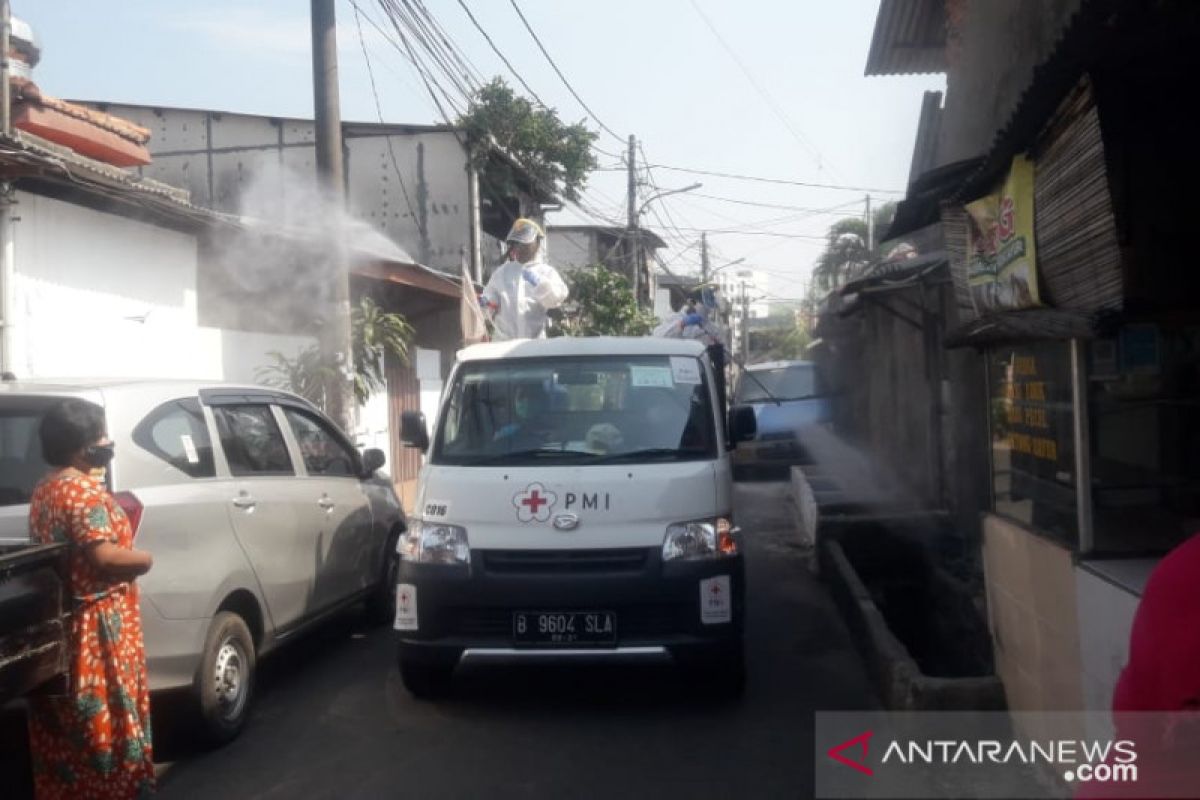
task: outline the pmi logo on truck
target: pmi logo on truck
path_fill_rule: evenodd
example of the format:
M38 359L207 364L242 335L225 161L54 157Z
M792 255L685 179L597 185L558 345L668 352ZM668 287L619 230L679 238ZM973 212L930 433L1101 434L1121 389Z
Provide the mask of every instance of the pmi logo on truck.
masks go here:
M553 512L560 499L559 495L549 490L541 482L534 482L512 497L512 503L516 510L518 520L523 523L542 522L550 521ZM554 518L554 526L561 530L573 529L579 525L579 516L575 511L607 511L612 509L612 498L609 492L564 492L561 511L566 512ZM574 518L573 525L568 519L560 524L559 519Z

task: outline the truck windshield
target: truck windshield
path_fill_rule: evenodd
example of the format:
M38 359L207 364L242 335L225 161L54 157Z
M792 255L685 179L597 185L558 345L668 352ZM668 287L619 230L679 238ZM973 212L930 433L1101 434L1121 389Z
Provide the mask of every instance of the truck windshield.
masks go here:
M711 459L716 456L717 438L707 376L695 357L624 356L620 357L579 357L513 361L467 362L458 370L448 393L430 463L469 466L515 465L548 462L570 465L656 462Z
M807 399L818 396L823 392L814 363L798 363L774 368L756 369L748 370L739 382L736 402L739 404ZM750 377L751 371L756 380Z

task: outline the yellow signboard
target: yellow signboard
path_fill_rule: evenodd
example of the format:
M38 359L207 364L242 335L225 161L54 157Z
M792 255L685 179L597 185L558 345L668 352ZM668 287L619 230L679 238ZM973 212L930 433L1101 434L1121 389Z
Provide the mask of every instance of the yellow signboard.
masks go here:
M1034 227L1034 164L1022 156L1017 156L1013 160L1008 176L998 191L966 204L968 226L967 275L973 303L978 312L1027 308L1041 305L1038 289Z

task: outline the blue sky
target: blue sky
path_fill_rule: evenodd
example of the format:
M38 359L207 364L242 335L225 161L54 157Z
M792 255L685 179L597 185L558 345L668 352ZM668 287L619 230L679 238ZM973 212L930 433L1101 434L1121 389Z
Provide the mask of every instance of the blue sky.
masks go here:
M652 163L843 186L902 189L906 183L922 90L944 88L942 76L866 78L862 75L879 0L517 0L566 77L599 118L623 138L636 133ZM44 55L34 77L47 92L62 97L203 108L285 116L312 115L308 4L302 0L210 1L127 0L104 4L62 0L13 0L13 12L35 26ZM763 184L656 169L653 177L664 190L703 181L702 189L652 203L643 221L663 234L673 247L665 255L674 271L695 271L699 230L710 230L713 267L739 258L769 274L771 295L799 297L826 227L842 212L862 214L863 192ZM478 19L535 91L569 122L586 116L540 53L508 0L465 0ZM379 99L386 121L420 123L441 120L409 63L367 22L363 36L379 89ZM338 0L342 113L345 119L377 120L351 0ZM510 76L455 0L424 0L426 6L484 76ZM605 217L624 221L625 175L618 168L594 174L586 195L588 206ZM738 204L699 195L820 210L822 214ZM356 0L365 14L382 23L383 16L376 0ZM616 154L625 144L603 132L598 147ZM560 222L587 221L570 210L556 216ZM730 49L723 47L699 12L708 17ZM619 167L615 158L600 156L603 167ZM876 203L897 195L875 194Z

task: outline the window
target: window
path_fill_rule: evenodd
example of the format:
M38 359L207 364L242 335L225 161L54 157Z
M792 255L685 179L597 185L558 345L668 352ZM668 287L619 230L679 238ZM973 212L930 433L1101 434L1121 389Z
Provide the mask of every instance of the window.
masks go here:
M750 369L743 373L739 380L736 403L740 404L778 400L798 400L820 396L823 392L814 363L803 363L766 369Z
M1069 343L1049 342L992 349L988 363L994 510L1074 547L1078 542L1078 514L1075 471L1074 420Z
M29 502L32 492L39 480L47 474L49 467L42 458L38 429L43 414L57 399L25 398L0 398L0 506L22 505Z
M193 397L170 402L156 408L133 430L133 441L143 449L193 478L210 478L216 476L211 439L199 402Z
M325 424L311 415L295 409L285 407L283 410L298 443L307 472L312 475L356 477L356 466L357 458Z
M1145 325L1127 325L1112 338L1095 341L1090 346L1088 391L1095 550L1107 552L1164 552L1200 528L1200 401L1200 328Z
M450 388L431 463L467 465L525 464L551 460L560 464L627 463L669 460L694 460L714 457L717 440L706 375L696 359L659 356L583 357L501 362L472 362L460 367Z
M273 475L293 475L294 471L283 437L269 406L264 405L215 406L214 412L221 441L231 472L234 476Z

